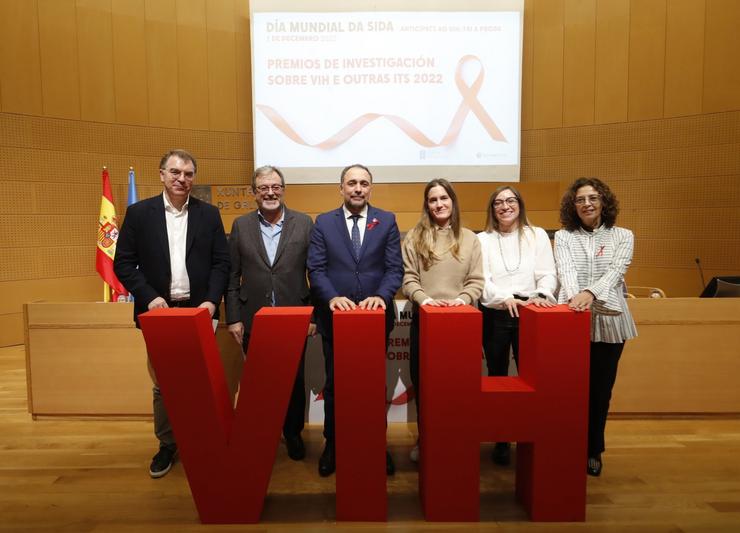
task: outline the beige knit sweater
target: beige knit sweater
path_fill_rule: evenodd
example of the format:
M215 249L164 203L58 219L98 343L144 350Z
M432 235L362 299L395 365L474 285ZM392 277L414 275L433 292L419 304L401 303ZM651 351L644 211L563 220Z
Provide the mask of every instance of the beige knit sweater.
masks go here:
M428 270L424 270L422 261L414 249L410 238L413 234L413 230L408 233L403 241L402 250L404 266L403 293L413 302L420 304L428 298L437 299L461 299L468 304L475 302L481 295L484 283L480 242L472 231L465 228L461 228L460 239L459 261L451 254L452 230L447 228L436 228L437 236L434 252L439 259Z

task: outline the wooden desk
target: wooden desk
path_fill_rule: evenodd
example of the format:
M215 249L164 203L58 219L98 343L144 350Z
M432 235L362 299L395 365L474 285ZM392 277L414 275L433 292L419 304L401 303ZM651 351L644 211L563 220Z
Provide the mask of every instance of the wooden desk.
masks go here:
M740 413L740 309L740 298L705 299L693 298L638 299L627 300L637 325L638 338L628 341L622 356L611 405L611 413L665 414L672 413L700 414L705 413Z
M41 302L24 304L28 409L34 415L127 415L152 416L151 381L147 371L146 349L141 332L135 328L133 321L133 303L49 303ZM241 366L241 358L237 344L229 337L225 327L219 327L217 337L230 388L235 391Z
M622 357L610 412L642 415L667 414L740 413L740 388L737 384L740 372L740 299L669 298L665 299L630 299L629 304L637 323L639 337L628 342ZM34 415L151 415L151 383L146 370L146 354L142 334L133 326L131 304L61 303L29 303L24 306L29 411ZM241 359L238 348L222 325L218 328L217 337L229 384L234 392L240 375ZM317 372L323 375L323 363L317 341L312 356L307 358L306 374Z

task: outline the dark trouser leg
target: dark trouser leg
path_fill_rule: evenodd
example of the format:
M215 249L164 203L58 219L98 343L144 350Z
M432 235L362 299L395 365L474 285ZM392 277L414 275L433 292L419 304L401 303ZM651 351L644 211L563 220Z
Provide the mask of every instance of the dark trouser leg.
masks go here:
M612 391L616 378L619 360L624 347L624 343L612 344L613 343L592 342L590 346L590 374L589 407L588 456L593 458L605 451L604 434Z
M411 381L413 385L417 417L417 425L419 420L420 404L419 362L419 317L418 312L413 312L409 331L410 347L410 351L409 368Z
M489 376L508 376L510 350L513 346L515 357L518 363L518 319L511 318L506 311L499 311L480 306L483 314L483 344Z
M161 446L171 446L175 444L175 440L174 436L165 407L164 402L159 387L155 385L152 390L153 394L154 433L156 437L159 441Z
M304 351L298 366L296 377L289 402L283 427L283 434L287 437L298 437L304 428L306 400L304 378L305 344Z
M304 367L306 344L304 342L303 353L299 363L292 391L283 426L283 435L287 437L294 437L299 435L304 428L306 399L305 398L304 371ZM250 334L245 332L242 344L243 352L247 356Z
M335 434L334 403L334 368L333 361L334 357L333 348L333 337L322 336L322 344L325 366L325 382L323 390L324 404L324 436L328 442L333 442Z

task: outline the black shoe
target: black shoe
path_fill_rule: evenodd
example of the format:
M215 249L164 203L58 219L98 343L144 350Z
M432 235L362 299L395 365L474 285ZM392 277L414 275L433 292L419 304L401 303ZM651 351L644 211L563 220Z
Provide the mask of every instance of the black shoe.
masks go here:
M160 446L159 451L153 456L149 471L151 478L161 478L169 472L172 466L177 453L177 446L173 444L171 445L166 445Z
M291 459L295 461L299 461L305 458L306 451L304 443L302 438L299 434L295 436L286 436L285 439L288 455Z
M393 476L395 473L395 465L393 460L389 452L387 450L386 453L386 472L387 476Z
M601 459L600 454L593 457L589 457L587 463L587 474L596 477L600 476L602 469L602 463Z
M335 472L336 466L334 444L327 442L319 460L318 470L321 477L326 477Z
M511 464L510 447L511 449L510 443L506 442L499 442L495 444L494 449L492 453L492 461L496 464L502 466L507 466Z

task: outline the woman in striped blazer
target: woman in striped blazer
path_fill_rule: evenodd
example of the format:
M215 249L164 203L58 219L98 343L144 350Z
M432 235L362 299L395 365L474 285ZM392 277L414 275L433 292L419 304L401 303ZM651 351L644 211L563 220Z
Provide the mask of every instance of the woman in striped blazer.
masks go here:
M598 477L602 469L601 455L604 450L604 432L612 389L616 378L618 363L626 341L637 336L635 324L625 300L624 276L632 259L634 238L631 231L615 225L619 209L618 200L606 184L596 178L578 178L566 191L561 202L560 217L563 228L555 234L555 258L560 285L559 302L566 303L575 311L591 310L589 419L587 473Z

